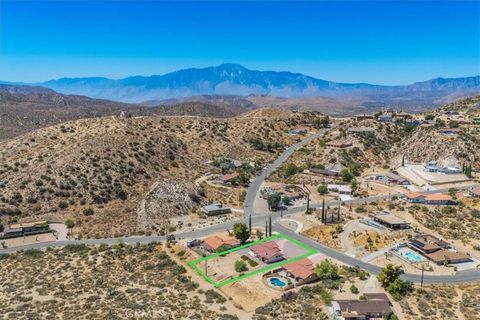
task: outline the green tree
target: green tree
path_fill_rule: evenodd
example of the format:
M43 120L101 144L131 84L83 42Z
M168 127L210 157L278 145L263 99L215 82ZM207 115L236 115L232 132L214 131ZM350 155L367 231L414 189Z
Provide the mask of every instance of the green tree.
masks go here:
M242 223L235 223L233 227L233 233L235 237L235 238L239 240L241 244L243 244L249 239L250 235L250 233L246 224Z
M339 279L339 270L338 266L330 261L330 260L326 259L316 266L315 272L319 279L322 280L335 280Z
M74 220L68 219L65 222L65 226L66 226L68 230L69 228L69 233L72 233L72 229L74 228L75 224L73 221Z
M289 205L291 204L291 200L290 197L286 196L285 195L282 199L283 204L285 205Z
M275 193L268 195L267 200L268 206L270 210L275 211L279 208L281 201L281 195L278 193Z
M341 170L340 175L343 181L348 182L349 182L353 179L354 175L351 173L349 169L346 168Z
M323 184L320 184L317 189L317 192L320 194L327 194L328 192L327 185Z
M401 267L399 266L395 266L392 264L388 264L386 267L382 268L381 272L378 274L377 278L380 283L381 283L382 287L386 288L398 278L400 278L401 272L402 274Z
M394 299L399 300L413 290L413 283L409 281L404 281L399 278L397 278L385 289L391 294Z
M378 280L385 289L389 293L395 298L393 299L399 300L413 290L413 283L409 281L405 281L400 278L402 272L400 267L389 264L383 268L377 277Z
M248 270L247 264L242 260L237 260L235 263L234 268L235 266L235 271L241 273L239 272L244 272Z

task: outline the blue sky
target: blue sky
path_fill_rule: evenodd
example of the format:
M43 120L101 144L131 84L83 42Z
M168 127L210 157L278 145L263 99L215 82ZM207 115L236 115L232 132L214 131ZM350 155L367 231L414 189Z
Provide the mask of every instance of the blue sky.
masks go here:
M343 82L366 82L382 84L404 84L436 77L460 77L480 74L480 1L310 1L304 2L282 1L209 1L103 1L26 1L0 0L0 80L33 82L62 77L99 76L118 78L133 75L161 74L183 68L216 65L226 62L239 63L251 69L266 70L284 70L303 73L324 79Z

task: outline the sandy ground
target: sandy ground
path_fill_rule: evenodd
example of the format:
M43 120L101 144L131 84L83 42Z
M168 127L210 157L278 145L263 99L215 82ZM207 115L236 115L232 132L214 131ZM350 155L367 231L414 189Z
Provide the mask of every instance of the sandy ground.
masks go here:
M231 298L233 303L242 309L248 312L252 312L257 308L264 305L272 300L272 299L281 297L284 292L270 288L262 282L262 275L259 274L222 287L219 289ZM243 320L247 318L239 318Z
M8 248L28 245L40 242L52 242L57 240L53 233L46 233L44 234L34 235L22 237L12 238L13 239L2 240L1 243L4 248Z
M183 246L175 246L175 251L184 251L187 253L181 259L176 255L171 255L177 262L181 264L186 268L188 275L192 277L192 280L199 284L199 289L206 291L212 289L217 291L221 290L216 289L201 276L189 266L188 267L188 262L199 257L194 252L190 250L185 250ZM235 314L241 319L251 319L251 314L238 307L234 302L228 299L229 295L226 295L227 301L223 304L213 304L212 309L231 314ZM221 311L219 307L224 307L227 309L225 311ZM193 294L197 294L195 291Z

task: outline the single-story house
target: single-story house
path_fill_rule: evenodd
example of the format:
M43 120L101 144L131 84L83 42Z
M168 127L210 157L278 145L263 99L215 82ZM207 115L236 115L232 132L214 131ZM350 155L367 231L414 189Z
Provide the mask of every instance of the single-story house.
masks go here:
M425 195L420 193L412 192L414 193L409 193L405 195L406 202L415 203L433 205L453 205L457 204L452 198L452 197L446 194L429 194Z
M420 234L410 239L408 243L409 247L425 255L439 250L447 249L451 247L449 243L432 235L428 234Z
M441 166L438 165L434 162L430 162L424 166L424 170L427 172L436 173L453 174L457 174L462 173L462 169L457 167L453 167Z
M224 184L230 183L233 180L239 177L239 173L235 172L235 173L226 174L220 177L219 180Z
M45 232L50 230L47 220L41 220L39 221L27 222L11 224L11 225L5 227L3 231L0 234L1 237L12 237L25 235Z
M298 261L284 265L282 268L287 274L290 277L294 279L297 285L309 283L317 280L318 278L315 272L315 268L312 261L307 258L305 258Z
M403 219L400 218L395 215L388 212L383 212L372 215L373 220L378 223L387 227L394 230L403 229L407 229L411 228L411 224Z
M348 140L344 139L340 139L342 140L333 140L326 143L327 146L329 147L340 148L344 148L352 146L352 142Z
M370 119L374 119L374 115L362 114L357 114L359 115L355 115L355 117L357 120Z
M268 264L280 261L284 259L283 255L278 245L274 240L254 245L250 249L249 254L254 257L262 261L263 262Z
M287 132L291 135L300 135L307 134L307 129L294 129Z
M377 120L381 122L392 122L393 120L393 114L389 113L385 113L387 114L383 114L379 116Z
M319 174L327 176L339 176L339 172L326 169L324 169L310 168L309 171L316 174Z
M210 236L204 239L202 244L201 246L205 251L212 252L212 253L216 252L220 249L230 249L235 247L239 245L240 244L238 240L233 238L225 239L219 236L215 235L214 236Z
M351 195L352 193L352 189L347 185L332 184L328 184L327 186L327 190L330 192L336 192L340 194Z
M409 181L396 174L388 172L385 175L389 182L395 183L401 185L406 185L410 184Z
M389 299L385 294L379 294L364 294L367 300L336 300L332 301L332 308L336 319L353 320L376 319L383 319L389 316L392 312Z
M438 129L438 133L439 132L446 135L455 135L462 131L461 130L460 128L442 128Z
M202 213L203 211L206 215L211 216L223 214L231 213L231 209L230 208L222 207L224 206L220 203L215 203L202 207Z
M439 265L444 264L451 264L462 263L471 261L471 258L467 254L450 249L441 249L425 255L428 258L432 261Z
M478 188L471 189L469 192L471 197L480 198L480 187L476 187Z

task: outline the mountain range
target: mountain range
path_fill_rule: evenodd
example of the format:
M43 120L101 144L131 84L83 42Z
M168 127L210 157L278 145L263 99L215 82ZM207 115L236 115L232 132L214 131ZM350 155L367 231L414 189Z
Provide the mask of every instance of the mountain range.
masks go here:
M270 71L261 71L251 70L237 64L228 64L211 67L185 69L161 75L143 76L134 76L116 80L102 77L72 78L63 78L39 83L29 84L52 89L60 93L82 95L95 98L134 103L146 102L151 105L152 101L156 102L169 99L184 99L188 97L202 96L205 101L205 95L225 95L246 96L253 95L258 96L265 95L284 98L309 99L316 97L326 97L339 101L348 100L360 107L372 106L377 107L388 105L399 105L406 107L436 106L464 96L480 93L480 76L457 78L438 78L427 81L404 85L389 86L364 83L341 83L319 79L298 73Z

